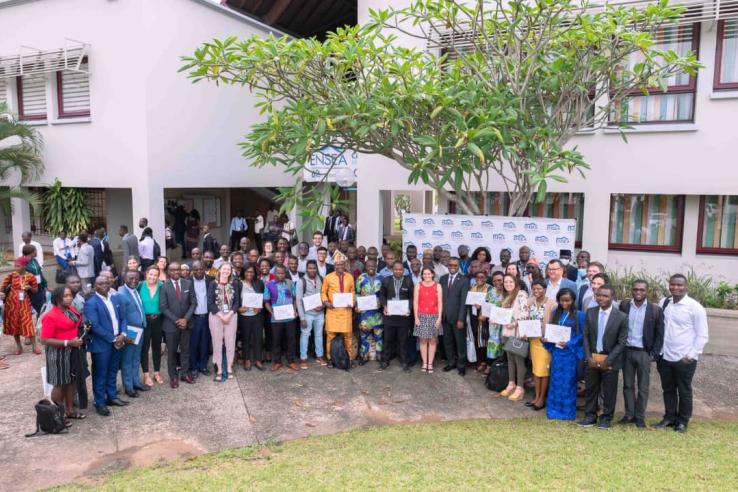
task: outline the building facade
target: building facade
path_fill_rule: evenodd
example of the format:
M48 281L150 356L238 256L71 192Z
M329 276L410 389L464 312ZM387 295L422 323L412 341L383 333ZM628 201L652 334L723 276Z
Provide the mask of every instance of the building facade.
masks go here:
M162 241L166 204L183 201L205 209L221 241L227 236L228 221L236 210L267 206L275 187L294 185L294 178L275 168L251 169L237 145L250 125L258 119L254 97L245 88L191 82L179 72L180 56L189 54L204 41L233 35L244 37L275 32L272 28L210 0L124 0L91 4L85 0L7 0L0 3L0 92L0 98L44 135L46 172L36 185L43 186L58 177L65 185L83 188L106 203L102 215L110 232L123 223L133 228L144 215ZM633 126L626 144L617 129L582 132L570 144L579 148L592 168L584 178L570 175L568 183L551 183L545 203L531 205L529 215L578 218L580 245L612 268L649 269L652 273L682 271L690 267L721 280L738 281L738 169L734 149L738 141L734 123L738 110L738 19L708 15L669 31L664 41L672 50L696 50L704 66L695 77L675 77L667 93L631 98L626 117ZM404 203L414 212L452 213L454 207L423 186L406 185L407 172L386 158L372 155L359 155L356 186L347 191L361 215L356 227L358 244L370 245L402 237L396 221L398 204ZM20 231L29 229L35 217L19 202L11 219L6 221L6 242L19 241ZM494 215L506 215L506 196L494 185L479 195L485 212ZM32 69L35 53L65 52L73 64ZM359 23L366 22L369 8L395 7L408 0L358 0ZM29 62L30 73L2 72L14 54Z

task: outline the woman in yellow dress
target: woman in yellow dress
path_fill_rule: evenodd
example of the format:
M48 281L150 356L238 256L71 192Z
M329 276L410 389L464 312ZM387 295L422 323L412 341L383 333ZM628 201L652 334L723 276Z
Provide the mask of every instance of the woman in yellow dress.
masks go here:
M333 306L334 294L339 293L348 293L352 294L353 303L355 303L355 288L353 276L346 271L346 257L337 250L333 257L335 271L326 275L322 285L321 298L326 309L326 320L325 325L327 334L326 341L326 354L330 360L330 343L336 336L341 335L349 358L353 361L353 307L342 307L338 308Z
M537 411L545 407L550 371L551 354L543 345L539 337L528 338L529 343L535 392L534 399L525 405ZM529 313L530 319L541 320L543 330L548 322L549 323L553 312L557 306L556 302L546 297L546 285L544 279L535 279L531 285L532 295L528 300Z

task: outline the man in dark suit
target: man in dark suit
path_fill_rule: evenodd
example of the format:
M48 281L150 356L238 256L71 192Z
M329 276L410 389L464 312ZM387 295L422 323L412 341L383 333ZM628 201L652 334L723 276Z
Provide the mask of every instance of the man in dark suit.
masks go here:
M194 380L189 367L190 356L189 351L189 346L191 331L190 327L197 302L193 285L191 280L180 278L180 264L176 262L171 262L168 267L167 271L169 278L162 287L160 293L160 309L163 317L162 328L165 337L167 352L167 364L170 381L170 386L174 389L178 387L180 374L183 375L182 379L189 384L193 384ZM179 350L181 366L179 372L177 365L177 354Z
M116 383L117 373L120 366L121 349L125 344L126 324L125 312L118 297L110 294L110 284L107 278L99 276L95 281L95 292L89 296L84 305L84 317L92 324L90 342L87 348L92 357L92 369L93 389L96 411L100 416L110 416L110 411L107 405L124 406L129 403L118 398Z
M339 210L335 209L330 212L330 215L326 218L324 227L323 234L329 242L337 240L337 232L340 221L340 215Z
M124 389L127 396L134 398L139 396L138 391L148 391L150 387L140 382L140 371L143 336L142 334L137 344L134 337L126 338L126 344L121 352L121 366ZM127 328L133 327L143 330L146 326L146 319L141 298L137 289L139 282L139 273L135 271L125 272L124 285L120 287L118 294L127 322Z
M123 251L122 260L123 268L120 270L124 270L128 260L131 256L135 257L140 263L140 257L138 249L138 240L135 235L130 233L126 225L121 225L119 229L119 235L121 238L121 246Z
M645 415L649 393L650 375L651 362L658 358L663 344L664 330L664 323L663 312L661 307L647 301L648 283L644 280L634 280L631 289L632 299L622 301L619 308L628 318L628 331L626 345L623 358L623 394L625 406L625 415L619 422L624 424L635 423L638 428L646 428ZM635 384L636 376L638 387L637 397L635 390Z
M207 294L208 288L213 278L205 274L204 264L199 260L192 263L192 280L196 301L196 307L193 316L193 321L192 330L190 338L190 357L189 368L195 378L197 377L198 373L206 376L210 375L207 365L211 340L209 328L209 322L207 300Z
M611 285L603 285L596 293L597 307L589 309L586 314L584 332L584 352L587 363L585 417L578 425L585 427L591 427L597 423L598 397L602 391L603 399L603 413L600 419L599 428L605 430L609 429L616 403L619 370L622 365L622 356L626 343L628 332L628 317L613 306L614 290Z
M396 355L405 372L410 370L406 349L407 339L413 319L412 314L414 286L410 277L404 275L405 270L401 262L397 261L392 265L392 275L384 278L380 288L380 303L383 308L384 314L383 322L384 326L384 343L382 355L383 359L380 364L380 368L383 369L389 366L392 356ZM387 310L388 302L394 300L408 300L408 309L407 315L389 315Z
M459 261L458 257L452 257L448 263L448 274L442 276L440 282L442 289L443 308L442 319L445 352L447 364L443 369L445 373L456 368L460 376L464 376L467 362L466 331L465 319L466 307L465 302L469 287L469 280L459 272Z

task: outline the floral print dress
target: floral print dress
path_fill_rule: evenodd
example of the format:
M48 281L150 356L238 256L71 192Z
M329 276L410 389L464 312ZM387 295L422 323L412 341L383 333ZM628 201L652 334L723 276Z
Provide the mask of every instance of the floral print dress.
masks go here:
M360 332L360 355L365 358L373 352L375 360L380 360L383 347L383 320L382 313L379 309L363 311L359 314ZM363 272L358 278L356 282L356 292L357 296L365 296L374 295L378 297L381 287L381 281L378 275L370 276Z

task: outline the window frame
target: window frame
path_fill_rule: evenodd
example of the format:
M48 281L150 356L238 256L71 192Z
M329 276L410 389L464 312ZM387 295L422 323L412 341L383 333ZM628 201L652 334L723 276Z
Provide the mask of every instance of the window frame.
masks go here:
M660 120L641 122L608 120L608 126L627 125L633 126L638 125L652 125L675 124L694 123L695 119L696 105L697 79L698 72L693 75L690 75L688 84L672 86L667 87L667 90L662 90L658 87L652 88L648 88L648 94L643 94L642 90L638 89L631 90L625 97L627 99L634 97L641 97L682 94L692 94L692 116L690 119ZM691 50L699 61L700 52L699 50L701 38L701 23L696 22L689 24L692 28L692 43Z
M674 253L681 254L683 246L684 218L686 195L662 195L669 196L673 196L677 198L677 224L675 242L675 246L663 245L647 245L639 244L617 243L612 243L612 196L620 193L610 193L610 204L608 226L608 250L623 251L634 251L668 253ZM658 196L663 194L639 193L623 193L623 195L645 195Z
M66 118L87 117L91 117L91 107L86 111L77 111L65 112L63 105L63 93L62 74L63 70L56 71L56 93L58 117L59 119ZM89 65L87 58L83 58L82 63L87 63ZM89 72L87 72L88 78L88 97L89 95ZM91 104L91 97L90 102Z
M738 81L735 82L721 83L720 80L722 72L722 60L725 26L726 19L722 19L718 21L716 48L715 53L713 86L713 90L719 91L724 90L734 90L738 89Z
M22 76L16 76L16 92L18 108L18 119L22 121L37 121L48 120L48 115L49 109L50 108L46 107L46 113L42 115L28 115L24 114L23 99L23 85ZM46 93L46 85L44 88L45 95Z
M738 256L738 248L705 247L702 242L703 240L704 227L705 223L705 211L706 195L700 195L698 222L696 246L696 253L699 254L725 255L732 256ZM724 195L728 197L732 195Z

